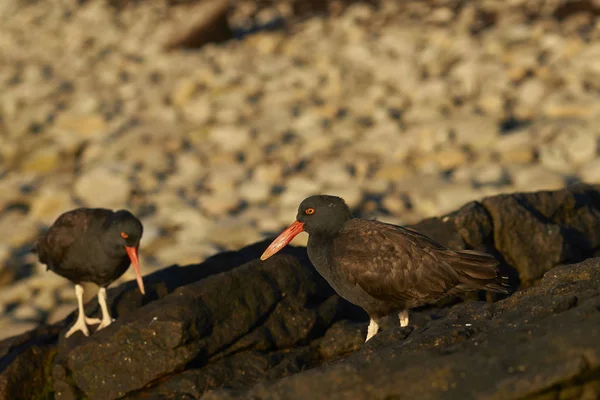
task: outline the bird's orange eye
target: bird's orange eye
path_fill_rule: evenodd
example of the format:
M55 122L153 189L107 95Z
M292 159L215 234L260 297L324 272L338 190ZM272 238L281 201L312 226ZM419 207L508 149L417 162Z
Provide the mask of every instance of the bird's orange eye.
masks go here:
M313 208L308 208L305 210L305 214L310 215L314 214L315 213L315 209Z
M128 236L125 232L121 232L120 234L122 238L127 239L128 237Z

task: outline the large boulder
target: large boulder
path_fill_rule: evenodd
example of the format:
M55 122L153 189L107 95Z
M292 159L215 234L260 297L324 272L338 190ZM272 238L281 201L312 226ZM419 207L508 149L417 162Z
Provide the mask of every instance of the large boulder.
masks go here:
M384 323L380 334L363 345L368 318L363 311L339 298L308 262L305 249L290 247L265 262L257 260L270 241L260 242L235 252L223 253L191 267L172 266L145 277L147 293L142 297L132 281L109 290L109 306L118 321L88 338L77 334L65 341L64 334L75 318L75 312L63 321L0 342L0 399L33 398L145 399L330 398L478 398L501 399L524 398L597 398L600 394L600 311L600 259L592 258L600 246L600 194L597 187L580 185L560 191L497 196L468 204L452 214L420 222L412 227L455 249L473 248L490 252L500 259L502 271L510 275L514 293L510 296L473 296L413 310L410 327L400 328L394 318ZM87 315L99 314L95 299L86 305Z

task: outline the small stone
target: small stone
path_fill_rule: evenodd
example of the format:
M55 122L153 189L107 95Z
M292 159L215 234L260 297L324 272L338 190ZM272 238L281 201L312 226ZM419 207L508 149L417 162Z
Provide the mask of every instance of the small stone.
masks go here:
M593 132L584 129L582 130L561 136L560 141L564 146L566 152L571 162L577 165L591 161L595 159L597 155L598 141L598 136Z
M233 152L242 151L248 144L250 137L248 129L243 128L231 125L227 126L223 126L215 127L210 130L209 139L216 144L221 149L228 152Z
M36 221L30 218L24 213L17 211L10 211L4 213L0 218L0 243L8 245L12 247L19 247L32 240L38 235L38 225Z
M50 314L47 320L47 324L53 324L63 320L73 312L77 310L76 304L61 304L53 309Z
M285 192L282 195L280 199L282 206L292 206L295 208L299 205L301 201L310 196L320 194L321 190L321 186L313 180L300 176L296 176L288 179Z
M500 154L500 158L502 163L507 164L526 164L531 163L534 159L534 154L533 149L529 148L524 148L522 149L518 149L506 151Z
M449 149L437 152L434 157L439 167L443 170L451 169L464 164L467 162L467 154L459 149Z
M600 158L589 162L581 166L579 170L579 176L583 182L592 184L596 184L600 183Z
M279 163L271 163L269 164L262 164L258 165L254 168L253 175L253 180L266 183L273 184L279 183L281 181L283 174L283 166Z
M201 209L211 216L222 216L239 207L241 201L234 192L222 191L198 196L198 203Z
M56 188L43 188L36 197L32 200L31 209L29 215L32 218L39 221L48 226L52 224L60 214L73 208L74 208L74 204L69 193L65 190L60 190Z
M457 184L442 188L436 192L435 199L438 209L437 214L443 214L452 211L473 200L480 200L482 196L482 193L470 185L461 185Z
M510 175L513 183L518 190L534 191L545 190L555 190L563 188L565 183L563 176L555 172L549 170L541 165L534 165L536 166L526 167L512 168Z
M55 304L55 297L54 290L50 288L51 289L43 288L35 297L31 303L31 305L37 309L42 311L47 312L53 308Z
M558 172L569 173L572 169L573 164L578 165L591 161L597 156L597 145L598 139L594 134L583 128L575 128L575 130L569 129L561 132L549 143L542 144L539 149L540 163L549 168Z
M175 172L168 177L165 183L166 186L170 188L192 186L196 184L202 177L206 171L206 169L196 155L189 153L184 153L177 156L175 164L176 165Z
M410 168L403 164L387 164L389 165L384 165L376 171L375 176L376 180L383 183L385 181L396 181L401 180L405 177L411 174ZM385 186L380 184L382 190ZM375 191L380 191L379 189ZM387 187L387 184L384 185Z
M204 242L209 236L213 226L213 222L204 216L196 209L184 205L180 205L176 208L172 208L161 210L160 218L176 226L179 229L175 235L177 243L189 242L194 243Z
M156 252L156 257L161 261L163 265L171 265L174 263L181 266L185 266L189 265L193 268L193 264L197 264L203 262L206 258L210 257L219 252L217 248L213 245L208 243L183 243L185 244L180 244L163 248Z
M77 299L76 298L76 294L73 287L71 286L66 286L59 290L58 294L59 300L63 302L72 304L76 304Z
M74 185L74 192L87 206L98 207L103 207L113 209L125 208L130 195L131 187L127 179L123 176L105 167L97 167L80 175Z
M49 147L44 147L34 152L25 159L21 165L21 169L23 172L46 173L54 170L58 167L61 160L60 149L54 145Z
M184 78L181 82L178 83L171 95L172 104L178 107L183 106L188 103L198 88L198 84L195 79Z
M11 319L13 318L4 318L0 320L0 340L4 340L4 339L19 335L36 328L38 326L38 322L16 322Z
M14 309L11 314L12 317L18 320L25 321L38 321L41 317L41 312L35 307L29 304L21 304Z
M315 172L315 176L316 180L325 184L336 185L340 186L345 185L352 180L350 173L346 167L342 163L338 161L331 161L319 165Z
M505 103L503 98L501 94L492 92L490 93L483 93L480 97L477 102L477 106L481 108L486 115L491 116L500 116L503 114Z
M392 213L397 216L406 211L407 209L407 205L404 199L398 194L387 194L382 200L382 206L388 211Z
M492 164L489 163L473 168L473 180L477 183L481 185L491 185L498 184L504 176L504 172L501 166L497 164Z
M449 142L450 136L450 129L446 123L431 122L419 124L407 131L407 136L417 138L417 148L424 153L432 152L436 149L445 145ZM403 148L407 143L402 143Z
M453 124L453 131L455 135L455 141L458 146L467 146L475 150L479 150L487 148L493 145L498 138L499 134L498 129L498 125L494 120L490 118L472 115L459 117L454 119Z
M61 130L63 134L75 134L84 138L89 138L106 132L107 126L104 118L100 115L95 114L85 115L78 115L60 114L56 121L56 128Z
M517 117L523 119L528 119L534 117L535 111L539 109L539 105L546 93L546 88L543 83L536 79L532 79L525 82L520 86L517 93L518 101L516 108Z
M240 197L244 200L250 203L259 203L265 201L270 197L271 191L271 185L263 182L257 181L248 181L241 184L238 190Z
M557 96L549 100L548 100L542 110L544 116L554 119L589 119L598 115L600 108L595 98L578 98L575 102L565 96L563 97Z
M211 242L229 249L236 249L248 244L261 240L260 235L252 224L243 219L234 217L228 218L220 219L218 224L215 224L210 236Z
M207 124L211 120L213 113L213 107L209 100L204 96L198 96L185 104L182 110L182 113L185 118L191 122L200 126Z

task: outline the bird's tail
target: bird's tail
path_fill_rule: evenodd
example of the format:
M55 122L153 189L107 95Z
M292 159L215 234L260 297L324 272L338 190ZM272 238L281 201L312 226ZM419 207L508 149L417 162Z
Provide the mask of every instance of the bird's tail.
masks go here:
M456 271L461 273L461 284L474 289L481 289L508 294L509 290L508 277L504 276L500 276L497 267L499 263L492 255L475 251L468 250L456 251L459 259L453 263L453 267Z

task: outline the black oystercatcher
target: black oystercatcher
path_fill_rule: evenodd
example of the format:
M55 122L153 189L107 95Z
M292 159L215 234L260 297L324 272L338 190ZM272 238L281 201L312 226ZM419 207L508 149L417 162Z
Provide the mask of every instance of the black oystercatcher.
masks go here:
M99 208L80 208L62 214L50 228L46 234L38 239L34 251L38 254L40 262L47 265L47 268L75 283L79 314L76 322L66 334L66 339L77 331L81 331L85 336L89 335L88 324L100 324L97 330L107 327L114 321L110 316L106 302L106 287L121 276L132 263L140 291L145 293L138 260L138 248L143 232L143 226L136 217L126 210L113 211ZM82 282L93 282L100 286L98 293L98 299L102 312L102 319L88 318L84 315Z
M506 277L499 277L496 267L499 263L492 255L473 251L455 251L447 249L433 240L413 230L377 221L353 218L343 199L333 196L319 195L306 198L300 205L296 221L276 238L260 257L264 261L283 248L298 234L304 231L309 234L307 250L309 258L317 270L329 283L340 296L364 309L371 316L366 342L376 334L379 328L379 319L393 312L398 312L401 327L407 326L409 320L408 309L423 305L457 293L482 289L498 292L507 293Z

